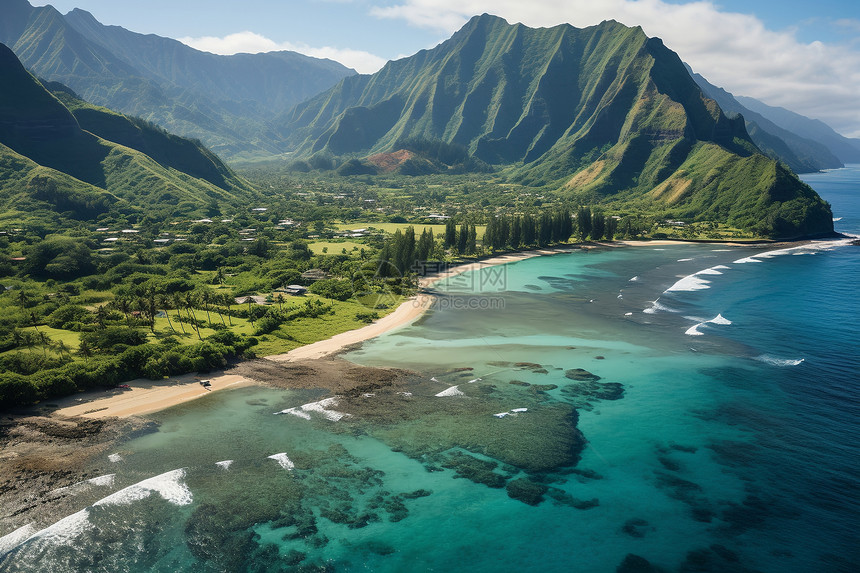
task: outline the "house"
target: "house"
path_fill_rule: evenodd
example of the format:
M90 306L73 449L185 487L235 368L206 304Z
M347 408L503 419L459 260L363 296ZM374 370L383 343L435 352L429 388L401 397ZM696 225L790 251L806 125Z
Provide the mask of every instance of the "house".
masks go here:
M303 295L307 292L307 288L301 285L287 285L284 290L290 295L299 296Z

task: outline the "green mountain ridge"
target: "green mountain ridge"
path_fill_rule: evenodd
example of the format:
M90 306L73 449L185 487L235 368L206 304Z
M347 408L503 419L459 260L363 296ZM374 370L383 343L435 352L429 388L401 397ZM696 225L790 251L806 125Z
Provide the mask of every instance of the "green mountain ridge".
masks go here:
M284 117L282 132L300 158L322 153L353 158L393 151L396 142L411 138L461 145L479 160L501 167L516 182L559 189L568 196L606 204L621 210L633 207L723 223L764 235L784 237L832 233L830 208L788 169L761 154L747 132L742 118L728 118L715 101L704 96L676 54L656 38L648 38L640 28L629 28L612 20L581 30L568 25L534 29L485 14L475 17L449 39L436 47L388 64L376 74L347 77L333 88L299 105Z
M760 150L770 157L784 162L793 170L798 173L816 172L821 170L843 167L843 162L824 144L818 141L803 137L778 125L764 116L744 106L730 93L712 84L699 74L694 73L688 66L688 71L705 94L716 101L725 113L742 115L746 122L746 126L752 140Z
M778 126L807 138L818 142L827 147L844 163L860 163L860 141L842 136L822 121L810 118L781 107L770 106L756 99L744 96L737 96L737 100L748 108L768 119Z
M255 193L249 184L229 170L217 157L197 143L174 136L146 123L83 102L64 89L52 94L28 72L10 49L0 43L0 76L4 86L0 93L0 197L6 206L0 222L12 224L35 216L54 220L93 220L113 209L140 216L157 216L163 212L192 214L243 203ZM107 137L115 137L122 142L109 141Z
M103 26L88 12L76 9L64 16L51 6L33 7L25 0L4 0L0 7L0 41L10 46L28 69L41 77L67 85L88 101L146 119L180 135L198 138L221 155L227 157L281 154L284 150L281 140L270 126L270 119L281 111L329 87L354 71L332 61L317 59L290 52L220 56L198 51L172 39L134 33L117 26Z

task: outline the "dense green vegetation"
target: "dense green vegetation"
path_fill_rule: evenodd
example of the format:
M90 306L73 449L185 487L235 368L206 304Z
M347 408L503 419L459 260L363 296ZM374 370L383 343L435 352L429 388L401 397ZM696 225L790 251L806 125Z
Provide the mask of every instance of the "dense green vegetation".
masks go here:
M254 189L199 143L172 135L148 123L87 104L59 85L54 95L25 70L12 52L0 43L0 72L4 87L0 94L0 197L5 207L0 217L0 223L46 229L78 226L83 221L101 220L105 223L123 221L127 225L148 220L155 221L179 214L202 217L219 213L224 206L245 204L256 196Z
M415 291L416 277L434 263L454 264L505 251L623 238L741 239L811 235L832 230L829 206L783 165L758 153L739 120L730 120L689 81L676 79L677 57L635 30L611 22L583 32L566 27L535 31L487 16L476 19L440 48L390 64L379 75L345 80L334 92L308 103L293 119L304 122L315 105L317 118L332 117L332 125L309 121L302 128L309 151L297 160L249 163L235 172L199 142L173 135L150 122L86 103L65 85L41 82L24 69L10 49L0 46L0 202L0 408L8 408L142 376L153 378L223 367L232 359L280 353L374 321ZM439 98L430 108L412 106L413 119L403 122L396 95L365 108L336 111L356 89L371 100L410 80L416 95L432 86ZM590 72L578 85L557 85L557 58L579 55ZM475 105L484 106L508 135L496 138L473 115ZM583 89L581 100L568 110L556 89ZM514 113L514 100L522 96L533 102L522 117ZM503 88L494 83L503 71L508 81Z
M89 13L76 9L63 16L52 6L33 7L25 0L3 0L0 7L0 41L12 48L27 67L40 77L68 85L87 100L157 123L175 133L199 138L223 157L273 156L285 152L282 139L270 125L276 114L325 89L354 72L336 62L284 51L265 54L244 54L221 56L195 50L173 39L134 33L119 27L102 25Z
M537 30L487 15L474 18L447 41L432 49L389 63L375 75L344 78L337 86L297 106L285 119L283 133L296 147L304 170L334 168L343 175L363 175L378 169L412 175L456 171L454 165L478 171L492 166L506 181L565 195L571 202L603 205L606 209L680 213L680 218L727 225L755 234L786 237L832 232L832 219L827 206L790 172L760 153L748 134L741 118L728 118L714 101L705 97L676 54L640 30L611 21L580 30L567 25ZM717 178L720 207L711 207ZM452 159L439 162L442 153Z

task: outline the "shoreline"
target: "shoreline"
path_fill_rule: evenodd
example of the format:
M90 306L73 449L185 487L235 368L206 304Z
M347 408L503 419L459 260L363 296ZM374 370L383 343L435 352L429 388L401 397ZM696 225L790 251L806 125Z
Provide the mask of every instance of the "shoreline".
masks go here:
M443 271L429 274L419 279L419 292L401 303L394 311L372 323L360 328L340 333L330 338L296 348L286 353L267 356L261 359L280 364L311 360L330 359L358 344L413 323L432 307L435 295L424 291L437 282L467 272L542 256L570 253L581 249L659 246L682 244L702 244L698 242L667 240L637 241L619 241L603 243L580 243L564 247L555 247L508 253L450 267ZM263 385L263 381L221 371L213 373L208 377L190 373L156 381L140 378L128 382L129 389L109 389L108 393L96 391L66 397L53 401L58 406L51 413L63 417L80 417L96 419L113 418L125 418L153 413L224 389L250 385ZM733 247L779 247L785 245L807 244L810 240L777 242L755 245L719 242L713 243ZM210 379L211 385L208 390L198 383L203 379Z

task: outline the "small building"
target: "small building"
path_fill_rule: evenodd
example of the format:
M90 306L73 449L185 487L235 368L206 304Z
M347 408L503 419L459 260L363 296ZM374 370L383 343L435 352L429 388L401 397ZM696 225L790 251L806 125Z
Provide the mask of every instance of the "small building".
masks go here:
M298 296L302 296L307 292L307 288L301 285L297 285L289 285L284 288L285 292L291 295Z

